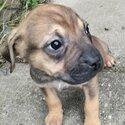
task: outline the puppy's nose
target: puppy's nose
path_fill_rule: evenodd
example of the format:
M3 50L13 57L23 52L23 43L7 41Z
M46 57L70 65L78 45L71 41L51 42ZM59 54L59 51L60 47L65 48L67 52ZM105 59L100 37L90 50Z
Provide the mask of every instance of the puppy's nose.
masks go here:
M95 70L99 68L102 62L100 56L95 56L93 57L88 55L85 57L86 56L80 57L80 63L83 64L81 63L88 65L88 68L91 68Z
M96 70L102 65L102 59L100 53L98 52L99 51L94 48L90 48L92 49L86 52L83 52L81 55L79 60L80 64L84 64L88 65L88 68Z

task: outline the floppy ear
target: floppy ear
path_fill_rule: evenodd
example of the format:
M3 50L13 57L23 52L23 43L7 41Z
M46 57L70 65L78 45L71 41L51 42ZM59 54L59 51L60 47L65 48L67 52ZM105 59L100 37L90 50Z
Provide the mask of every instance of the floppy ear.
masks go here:
M92 35L91 37L92 41L92 43L99 51L103 58L104 60L104 57L108 55L109 53L110 55L110 51L108 45L106 43L95 36Z
M14 45L19 36L18 32L17 34L17 29L14 29L10 34L8 37L7 41L4 42L2 46L0 51L1 51L2 56L8 61L10 62L10 73L12 73L15 67L15 54Z

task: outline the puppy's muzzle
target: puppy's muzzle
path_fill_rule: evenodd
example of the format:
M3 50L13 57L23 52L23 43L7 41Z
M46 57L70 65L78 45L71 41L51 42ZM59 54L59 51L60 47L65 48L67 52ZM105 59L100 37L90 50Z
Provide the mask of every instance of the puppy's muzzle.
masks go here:
M69 83L70 84L75 84L73 85L83 83L89 80L97 74L103 67L103 60L99 52L96 48L92 47L88 49L81 53L81 55L80 55L78 60L77 61L76 65L72 68L71 69L66 71L66 74L62 75L61 78L64 81Z
M30 68L30 74L33 80L37 83L46 83L51 82L57 80L61 80L69 84L75 85L87 82L89 80L97 74L103 67L103 60L98 50L95 48L91 46L88 47L83 50L78 57L78 58L75 62L71 62L76 64L70 65L70 67L65 67L65 71L64 73L60 72L57 72L51 76L47 75L45 71L41 71L40 69L34 68L32 65Z

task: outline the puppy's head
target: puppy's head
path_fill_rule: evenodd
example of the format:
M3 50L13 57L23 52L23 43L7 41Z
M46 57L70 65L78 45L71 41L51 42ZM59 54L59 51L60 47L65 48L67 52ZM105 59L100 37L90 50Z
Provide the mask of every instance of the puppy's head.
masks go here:
M49 82L55 80L61 80L66 82L70 84L79 84L85 82L89 80L93 77L99 72L103 65L103 61L101 56L98 50L93 46L92 41L92 37L89 31L88 24L84 21L74 12L69 8L60 5L50 4L43 4L38 7L32 11L27 17L17 28L13 30L8 39L8 46L10 54L11 64L11 71L13 71L15 63L15 56L18 55L27 60L30 65L30 73L32 78L38 83L44 83Z

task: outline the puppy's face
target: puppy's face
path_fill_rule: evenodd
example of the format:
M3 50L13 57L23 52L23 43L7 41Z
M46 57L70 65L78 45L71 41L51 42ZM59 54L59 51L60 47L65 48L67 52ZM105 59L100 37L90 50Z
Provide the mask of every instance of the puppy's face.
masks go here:
M19 55L23 58L27 60L30 65L30 73L32 78L38 83L45 83L50 82L56 80L61 80L66 82L70 84L78 84L83 83L89 80L96 75L98 71L102 68L103 64L102 58L98 50L92 45L91 40L91 36L89 32L88 25L85 21L81 20L81 18L69 8L63 6L50 4L45 4L47 5L42 5L33 10L21 24L10 35L9 40L9 44L11 60L13 62L12 69L14 65L14 54Z

